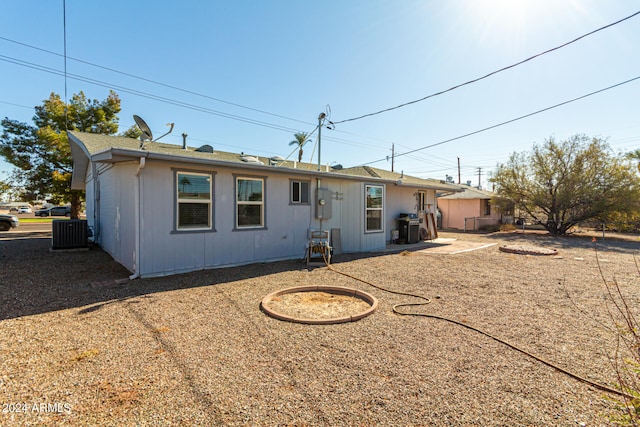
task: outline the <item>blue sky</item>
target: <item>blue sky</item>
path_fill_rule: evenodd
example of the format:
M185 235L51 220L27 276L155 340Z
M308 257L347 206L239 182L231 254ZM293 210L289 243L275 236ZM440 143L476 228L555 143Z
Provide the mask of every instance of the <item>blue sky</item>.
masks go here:
M67 97L82 90L90 98L105 99L111 86L122 97L121 131L133 124L132 114L143 117L157 137L168 130L167 122L175 122L174 131L163 142L180 144L185 132L190 146L208 144L219 150L288 157L293 149L288 145L296 131L312 132L321 112L330 111L330 120L338 122L413 101L498 70L640 11L640 0L503 0L391 1L359 0L312 2L288 0L171 1L124 1L94 2L66 0ZM362 119L337 124L335 130L322 130L321 163L353 166L366 163L391 170L391 146L395 143L395 170L419 177L458 180L457 161L460 157L462 182L479 180L486 186L488 174L513 151L524 151L552 136L560 140L578 133L607 138L616 153L640 148L640 80L513 123L410 154L401 154L492 126L640 76L640 15L563 48L483 80L409 106ZM33 108L54 92L64 95L65 79L50 70L64 71L63 1L25 0L3 4L3 24L0 31L0 116L31 123ZM305 147L304 161L317 162L317 149L312 142ZM75 80L73 74L101 82L96 84ZM10 165L0 161L0 171L10 170ZM35 69L46 66L50 72Z

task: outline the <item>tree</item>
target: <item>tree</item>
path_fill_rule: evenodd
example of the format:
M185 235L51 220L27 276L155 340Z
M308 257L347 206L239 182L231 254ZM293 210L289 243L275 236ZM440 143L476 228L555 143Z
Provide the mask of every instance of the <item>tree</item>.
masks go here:
M638 162L637 165L639 172L640 170L640 149L637 149L633 151L626 154L627 158Z
M104 101L90 100L82 92L75 94L66 106L58 94L52 93L40 106L36 106L32 125L14 120L5 117L0 123L4 129L0 140L0 155L17 168L13 173L13 180L24 186L26 192L42 198L48 195L54 203L71 202L71 218L77 218L83 193L70 188L73 163L66 130L70 130L111 135L118 131L118 119L117 115L120 111L120 100L116 92L110 91L109 95Z
M10 183L0 180L0 202L9 202L13 192L13 188Z
M640 181L631 163L623 158L612 155L606 142L598 138L592 138L582 135L577 135L559 143L553 138L548 138L542 146L535 145L530 153L513 153L506 164L499 164L491 179L496 186L496 191L499 196L513 201L516 208L525 212L544 226L553 235L566 234L569 229L581 222L592 219L605 221L612 215L637 211L640 197Z
M298 161L300 162L302 161L303 151L303 147L304 145L307 141L308 134L304 132L298 132L294 134L295 140L292 140L289 144L289 146L296 145L298 145L299 149L298 154Z

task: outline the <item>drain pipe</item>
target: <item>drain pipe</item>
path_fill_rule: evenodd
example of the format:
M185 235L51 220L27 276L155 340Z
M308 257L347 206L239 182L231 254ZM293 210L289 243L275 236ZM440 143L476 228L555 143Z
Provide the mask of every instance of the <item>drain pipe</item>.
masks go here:
M93 240L95 244L100 244L100 200L101 199L100 192L100 185L98 175L97 167L95 162L92 162L93 191L94 194L93 199L93 224L94 228L93 233Z
M318 211L319 207L317 204L319 203L320 191L321 184L321 180L318 176L317 181L317 186L316 195L317 193L316 202L316 211L317 209ZM319 231L322 231L322 226L323 218L321 217L317 219L319 219Z
M140 157L139 164L135 174L136 178L137 188L135 192L134 212L135 218L135 225L136 229L135 234L135 244L133 256L134 258L134 273L129 278L130 281L140 277L140 246L141 224L141 209L142 187L142 180L140 174L146 163L146 157L147 153L144 157Z

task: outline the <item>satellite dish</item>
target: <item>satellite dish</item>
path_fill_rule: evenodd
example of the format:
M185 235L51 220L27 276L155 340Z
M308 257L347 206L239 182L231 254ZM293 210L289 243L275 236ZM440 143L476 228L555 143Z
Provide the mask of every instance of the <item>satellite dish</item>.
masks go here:
M244 162L248 163L265 164L256 157L252 156L248 156L244 155L246 156L241 156L241 160Z
M142 134L140 138L142 143L146 140L152 141L153 140L153 136L151 131L149 127L144 120L140 117L136 115L133 115L133 118L140 130L141 130Z
M204 145L194 150L197 152L209 153L213 153L214 151L212 146L210 145Z
M269 165L273 166L277 166L278 164L279 163L284 161L285 159L282 157L278 155L273 155L275 156L270 157L269 161Z

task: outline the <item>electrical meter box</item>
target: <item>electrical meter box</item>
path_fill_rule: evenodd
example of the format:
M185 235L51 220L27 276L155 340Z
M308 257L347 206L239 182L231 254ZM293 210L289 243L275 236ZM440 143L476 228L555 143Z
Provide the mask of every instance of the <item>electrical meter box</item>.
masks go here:
M330 219L332 215L332 196L333 194L330 190L321 188L316 190L316 198L315 202L316 206L316 219Z

